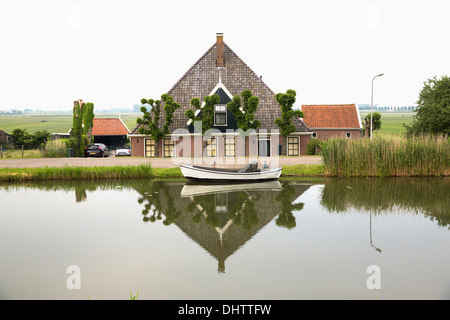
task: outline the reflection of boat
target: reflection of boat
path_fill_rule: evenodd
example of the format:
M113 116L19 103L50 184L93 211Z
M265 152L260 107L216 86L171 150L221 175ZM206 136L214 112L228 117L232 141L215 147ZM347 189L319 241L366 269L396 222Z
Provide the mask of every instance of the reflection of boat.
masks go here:
M197 196L202 195L216 193L223 193L245 191L253 191L264 190L281 191L282 187L280 182L276 180L259 182L247 183L242 183L224 184L226 183L209 184L189 183L185 184L181 192L181 197Z
M179 165L184 176L189 179L204 180L233 181L248 181L271 180L275 180L280 177L282 169L278 168L273 169L267 168L257 169L258 163L253 162L240 169L217 168L213 167L206 167L187 165Z

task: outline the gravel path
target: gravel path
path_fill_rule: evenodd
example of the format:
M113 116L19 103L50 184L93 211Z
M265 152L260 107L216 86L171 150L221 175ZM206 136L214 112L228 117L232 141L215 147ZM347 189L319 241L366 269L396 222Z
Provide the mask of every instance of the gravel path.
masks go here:
M246 162L246 158L192 158L140 158L118 157L109 157L105 158L50 158L28 159L0 159L0 168L29 168L46 167L81 166L91 167L96 166L136 165L148 163L151 163L152 167L166 168L173 167L178 167L180 164L211 165L214 160L217 166L232 167L242 167ZM272 166L300 164L321 164L322 160L320 156L302 156L298 157L259 158L260 165L265 163Z

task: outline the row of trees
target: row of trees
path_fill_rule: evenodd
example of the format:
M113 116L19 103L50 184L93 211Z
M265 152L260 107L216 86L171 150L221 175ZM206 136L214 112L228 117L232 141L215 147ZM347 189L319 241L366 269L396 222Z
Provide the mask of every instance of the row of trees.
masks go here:
M136 120L141 126L138 131L141 134L150 135L155 142L155 148L156 156L158 156L158 146L159 142L165 135L169 133L169 128L173 121L173 113L181 107L177 104L170 95L165 94L161 96L161 100L145 99L140 100L142 104L141 111L144 115ZM262 125L260 121L256 119L254 114L258 108L259 98L253 95L250 90L245 90L239 95L235 95L227 106L236 119L238 128L244 131L251 129L257 129ZM203 98L203 107L199 98L192 98L191 103L192 109L188 109L185 113L186 118L201 124L202 134L211 129L214 124L214 108L220 101L219 95L215 94ZM285 137L295 131L296 127L292 120L294 118L299 118L303 117L303 113L299 110L294 110L293 106L296 100L296 91L291 89L284 93L278 93L275 97L281 108L281 118L275 120L276 125L280 128L280 134ZM161 127L161 106L164 102L164 123ZM149 105L148 109L145 105Z

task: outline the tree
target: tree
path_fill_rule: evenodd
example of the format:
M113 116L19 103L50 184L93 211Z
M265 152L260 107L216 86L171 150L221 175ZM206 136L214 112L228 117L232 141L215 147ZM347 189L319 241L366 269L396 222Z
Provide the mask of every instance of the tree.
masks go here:
M379 130L380 130L381 126L381 114L378 112L373 112L372 117L372 131ZM370 113L366 115L364 119L364 124L369 130L369 136L370 134L370 127L371 115Z
M92 134L94 115L94 104L90 102L84 104L82 108L83 116L83 123L84 127L83 129L83 133L86 134L88 142L92 144Z
M11 135L13 138L14 144L17 145L29 145L31 142L32 137L30 133L28 133L26 129L21 129L17 128L12 131Z
M276 94L275 98L278 103L281 107L282 117L275 120L275 124L281 129L280 134L284 137L283 142L283 154L285 154L287 136L296 131L296 126L292 122L292 118L301 118L304 116L302 110L294 110L293 106L296 100L296 91L290 89L285 93L280 93Z
M227 107L235 117L237 121L237 127L245 131L252 129L257 129L261 124L260 120L255 120L254 112L256 112L259 101L259 97L253 96L250 90L244 90L241 94L241 96L237 95L233 97L232 101L227 104Z
M82 157L84 154L84 150L87 145L91 142L91 135L93 124L94 114L93 112L94 104L89 102L85 104L83 100L79 99L79 100L74 101L73 114L73 124L71 134L71 141L70 146L74 149L74 153L75 157ZM88 137L84 134L88 133Z
M137 118L137 124L141 125L138 131L141 134L150 135L155 142L155 156L159 156L159 142L165 135L169 133L169 128L173 121L173 114L180 106L175 102L171 96L167 94L162 94L161 100L145 99L141 99L142 106L141 111L143 114L142 119L141 117ZM164 104L163 108L164 114L164 124L161 124L161 105ZM149 110L144 106L145 104L149 105Z
M412 135L412 134L416 135L422 133L439 134L448 136L450 133L450 77L446 76L442 76L440 80L435 77L424 82L424 86L419 95L418 105L414 115L412 124L409 126L405 125L407 130L407 134Z
M34 148L38 148L46 144L47 141L52 137L51 133L46 130L42 130L44 131L37 131L31 135L31 144Z
M93 125L94 113L94 104L90 102L85 103L80 99L75 101L74 100L73 115L73 124L71 133L70 146L74 149L74 153L75 157L80 157L84 156L84 150L87 145L92 142L91 134Z
M195 122L200 121L202 125L202 135L204 135L206 131L212 128L214 124L214 106L220 103L220 98L218 94L214 94L210 96L205 96L203 100L205 105L201 106L199 98L193 98L191 101L191 105L195 108L186 110L185 115L188 119L190 119ZM196 115L196 111L202 111L200 112Z

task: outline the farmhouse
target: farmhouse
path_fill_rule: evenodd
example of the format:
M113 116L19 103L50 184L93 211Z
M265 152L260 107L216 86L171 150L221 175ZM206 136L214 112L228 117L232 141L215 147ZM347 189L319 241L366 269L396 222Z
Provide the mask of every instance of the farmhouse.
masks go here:
M281 118L281 109L275 98L275 94L262 80L223 40L223 34L217 33L215 42L174 85L167 93L181 106L174 112L174 120L170 128L170 133L163 139L162 143L155 144L149 135L139 134L139 124L134 128L129 135L134 156L147 157L153 157L157 155L165 157L175 157L199 154L194 148L199 135L194 132L194 125L185 115L186 110L193 108L190 103L193 98L197 98L203 101L204 97L216 94L220 96L220 101L215 107L213 134L199 138L203 140L200 156L213 157L233 157L253 155L264 156L281 155L283 139L279 134L279 129L275 122L275 118ZM227 104L236 95L240 95L245 90L250 90L254 96L259 98L258 110L253 115L262 123L255 133L243 140L238 132L237 122L234 116L227 108ZM306 143L310 140L312 132L300 119L293 119L296 131L290 135L285 143L285 154L292 155L306 155ZM191 150L187 150L187 146L191 146ZM254 155L250 150L256 150Z
M362 125L358 107L354 104L341 104L337 105L302 105L301 109L304 115L303 121L312 131L312 136L324 140L331 138L343 138L356 139L361 137L361 133Z

